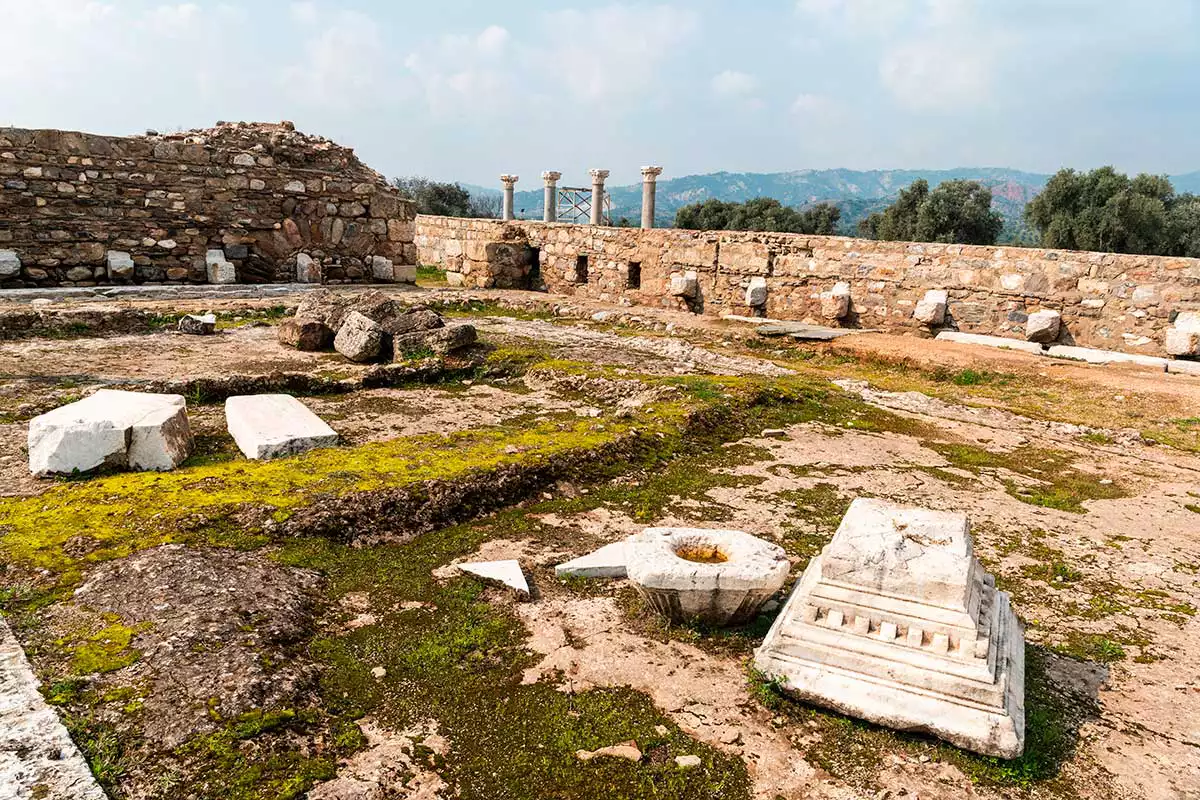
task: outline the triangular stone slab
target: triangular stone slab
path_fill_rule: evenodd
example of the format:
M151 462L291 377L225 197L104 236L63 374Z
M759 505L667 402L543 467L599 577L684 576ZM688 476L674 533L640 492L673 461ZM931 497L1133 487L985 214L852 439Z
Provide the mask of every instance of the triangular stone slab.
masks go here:
M556 566L555 573L558 578L572 577L589 578L623 578L627 577L626 562L626 541L621 541L606 545L591 553Z
M511 589L521 597L526 598L530 596L530 589L520 565L517 560L505 560L500 561L469 563L457 565L460 571L489 583Z

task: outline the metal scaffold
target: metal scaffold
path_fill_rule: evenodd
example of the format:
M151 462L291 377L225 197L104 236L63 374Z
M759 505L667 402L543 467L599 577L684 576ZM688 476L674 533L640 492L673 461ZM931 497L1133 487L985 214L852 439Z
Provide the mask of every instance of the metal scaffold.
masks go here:
M590 221L592 205L592 188L559 187L557 194L557 220L561 222L587 225ZM611 225L612 202L609 193L604 192L603 225Z

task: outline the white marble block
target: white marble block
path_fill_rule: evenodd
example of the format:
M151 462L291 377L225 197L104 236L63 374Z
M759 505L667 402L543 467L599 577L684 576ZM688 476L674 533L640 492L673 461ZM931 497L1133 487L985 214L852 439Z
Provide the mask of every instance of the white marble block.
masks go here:
M836 320L845 318L849 314L851 298L851 290L848 282L838 282L831 291L820 293L821 314L824 318L830 320Z
M236 266L228 261L223 250L219 249L209 249L206 254L206 267L208 282L212 284L235 284L238 280Z
M1058 340L1061 328L1061 315L1059 311L1046 309L1038 311L1028 316L1026 328L1026 337L1028 341L1038 343L1049 343Z
M232 396L225 402L227 429L245 456L254 460L265 460L302 453L317 448L334 446L338 443L339 435L297 399L289 394Z
M699 293L699 282L697 273L693 271L675 272L670 275L670 284L669 291L672 296L688 299L694 299L698 297Z
M914 319L923 325L934 327L943 325L948 306L948 292L944 290L931 290L926 292L922 300L917 303L914 312Z
M680 528L649 528L625 541L626 572L631 583L656 612L677 622L703 621L715 625L737 625L753 619L764 603L782 587L790 571L790 563L782 547L739 531ZM710 561L696 561L697 555L713 556Z
M754 658L756 667L796 698L896 729L926 732L972 751L1004 758L1019 757L1024 747L1024 634L1006 593L999 591L974 556L966 514L905 508L874 499L855 499L829 546L811 562Z
M747 306L754 308L762 307L767 304L768 294L768 285L766 279L762 277L751 277L748 288L747 287L745 300Z
M144 471L167 471L175 468L191 454L193 444L184 399L181 395L165 395L109 390L100 390L88 398L59 408L31 420L28 432L29 467L32 473L39 476L89 471L103 466Z

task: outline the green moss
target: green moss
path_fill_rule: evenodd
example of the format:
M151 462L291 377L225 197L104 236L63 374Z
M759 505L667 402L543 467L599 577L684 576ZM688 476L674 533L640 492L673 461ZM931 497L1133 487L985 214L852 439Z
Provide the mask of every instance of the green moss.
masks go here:
M1195 513L1200 514L1200 505L1192 504L1185 504L1184 508L1189 511Z
M1121 644L1103 635L1070 631L1067 635L1066 640L1063 644L1055 647L1056 651L1075 659L1106 664L1122 660L1127 656L1126 651Z
M66 647L72 652L70 670L76 675L102 674L117 671L135 663L142 654L131 647L132 640L138 633L147 629L148 625L129 627L118 622L114 622L79 642L60 641L58 645Z
M416 281L419 286L426 287L438 287L447 285L446 270L437 266L427 265L419 265L416 271Z
M834 484L822 482L807 489L790 490L778 493L775 497L794 505L790 517L799 521L786 523L783 545L790 554L803 559L813 558L829 542L854 498L842 494Z

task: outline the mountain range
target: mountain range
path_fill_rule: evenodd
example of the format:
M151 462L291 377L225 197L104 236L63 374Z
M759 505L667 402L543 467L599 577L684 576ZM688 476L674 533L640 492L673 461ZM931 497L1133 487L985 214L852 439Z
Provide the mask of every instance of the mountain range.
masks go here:
M656 201L656 226L670 226L680 206L715 198L724 201L741 202L758 197L772 197L787 205L800 208L821 202L832 202L842 209L841 232L852 235L859 220L890 205L901 190L920 178L925 178L932 187L944 181L958 179L979 181L993 190L993 206L1005 219L1004 241L1025 240L1029 235L1022 218L1024 206L1044 188L1050 176L1005 168L961 168L948 170L882 170L860 171L844 169L806 170L772 173L737 173L721 172L659 180ZM636 225L640 218L641 184L608 187L612 203L612 220L617 221L624 217ZM514 199L518 218L542 219L543 191L539 189L517 192ZM1190 192L1200 194L1200 171L1170 177L1178 193ZM473 194L499 196L500 189L463 184Z

